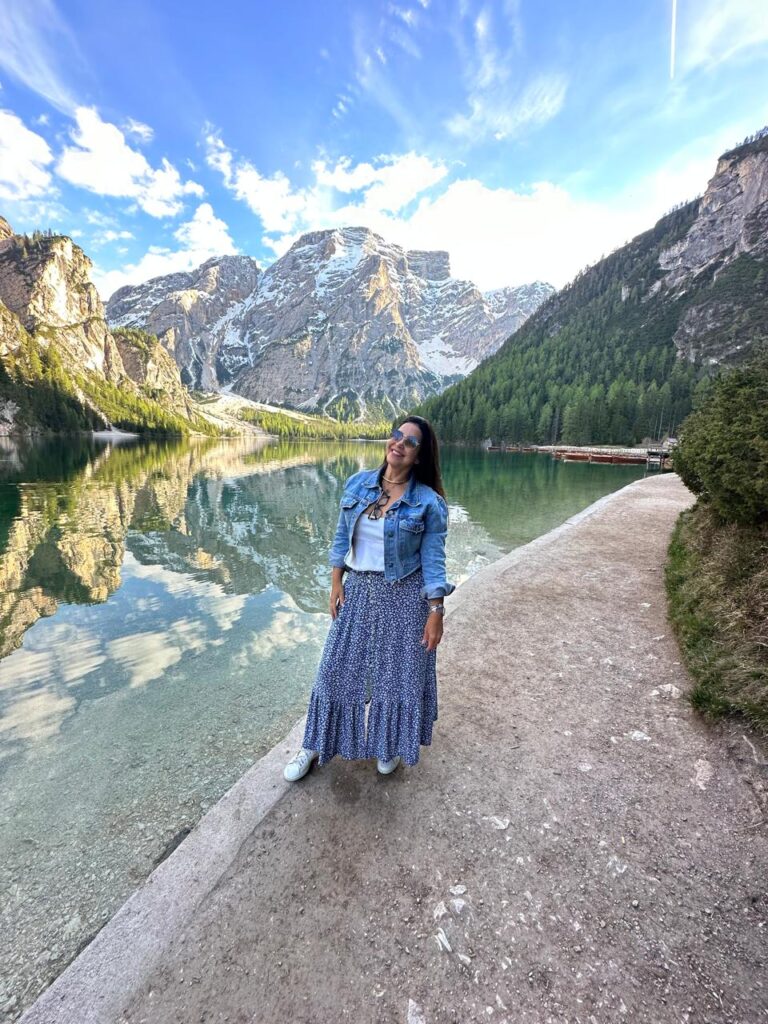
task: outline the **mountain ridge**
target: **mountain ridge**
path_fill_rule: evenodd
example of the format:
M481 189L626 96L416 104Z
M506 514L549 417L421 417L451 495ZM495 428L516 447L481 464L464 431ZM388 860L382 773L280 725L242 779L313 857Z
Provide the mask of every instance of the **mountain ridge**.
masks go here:
M184 324L184 305L197 305L194 297L176 288L176 278L158 279L114 293L106 305L112 325L137 326L154 332L175 355L188 384L230 390L247 398L347 418L369 415L394 416L413 402L471 371L489 352L494 350L554 289L542 282L494 291L490 300L472 283L450 277L450 255L445 251L405 250L362 226L309 232L301 236L284 255L258 274L250 293L236 295L219 306L217 319L209 318L197 332L187 332L179 345L178 327Z

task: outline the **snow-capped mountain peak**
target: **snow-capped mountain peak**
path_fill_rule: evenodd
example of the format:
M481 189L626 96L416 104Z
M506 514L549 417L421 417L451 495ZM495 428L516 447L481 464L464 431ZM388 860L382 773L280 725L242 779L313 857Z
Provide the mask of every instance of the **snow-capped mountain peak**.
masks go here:
M448 253L403 249L362 226L310 232L299 238L286 253L262 273L250 257L227 257L208 261L194 272L155 279L135 288L120 289L108 302L110 322L140 326L156 333L178 360L185 380L197 386L225 388L254 400L343 415L393 415L469 372L508 337L554 289L540 283L482 294L473 283L452 278Z

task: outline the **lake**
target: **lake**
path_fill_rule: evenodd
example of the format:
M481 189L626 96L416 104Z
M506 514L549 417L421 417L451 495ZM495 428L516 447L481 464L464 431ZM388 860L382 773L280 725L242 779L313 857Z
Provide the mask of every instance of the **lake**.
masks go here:
M244 440L108 445L77 438L0 447L0 892L1 1009L13 1020L52 981L210 806L303 715L328 625L329 552L344 478L353 472L379 464L384 443L297 443ZM555 462L550 456L444 449L442 466L450 513L447 578L457 583L512 549L548 531L600 497L644 475L644 467ZM344 770L339 758L329 770Z

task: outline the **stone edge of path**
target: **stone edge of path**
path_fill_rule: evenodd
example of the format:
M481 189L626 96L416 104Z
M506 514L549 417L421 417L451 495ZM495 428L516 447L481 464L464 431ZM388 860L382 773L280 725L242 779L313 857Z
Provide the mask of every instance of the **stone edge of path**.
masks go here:
M243 842L293 784L284 780L282 770L288 755L301 745L305 720L302 716L288 733L245 773L203 817L179 846L161 863L74 960L21 1017L18 1024L114 1024L131 997L158 964L164 952L233 862ZM486 586L514 565L524 562L541 547L549 545L632 489L644 486L645 479L661 480L660 476L638 480L602 497L555 528L484 567L460 585L450 599L448 614L472 598L475 586Z

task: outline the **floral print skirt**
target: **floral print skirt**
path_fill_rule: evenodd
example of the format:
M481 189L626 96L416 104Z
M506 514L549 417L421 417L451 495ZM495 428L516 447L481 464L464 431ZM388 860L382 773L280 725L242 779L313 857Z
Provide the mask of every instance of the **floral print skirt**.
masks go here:
M302 747L319 752L319 764L324 764L338 754L347 759L381 758L385 761L399 755L405 765L417 764L421 745L431 745L433 723L437 718L436 651L428 652L421 642L428 614L428 603L420 594L424 580L420 569L398 582L386 582L383 572L349 571L344 580L345 602L330 626L311 695ZM366 728L366 698L371 699Z

